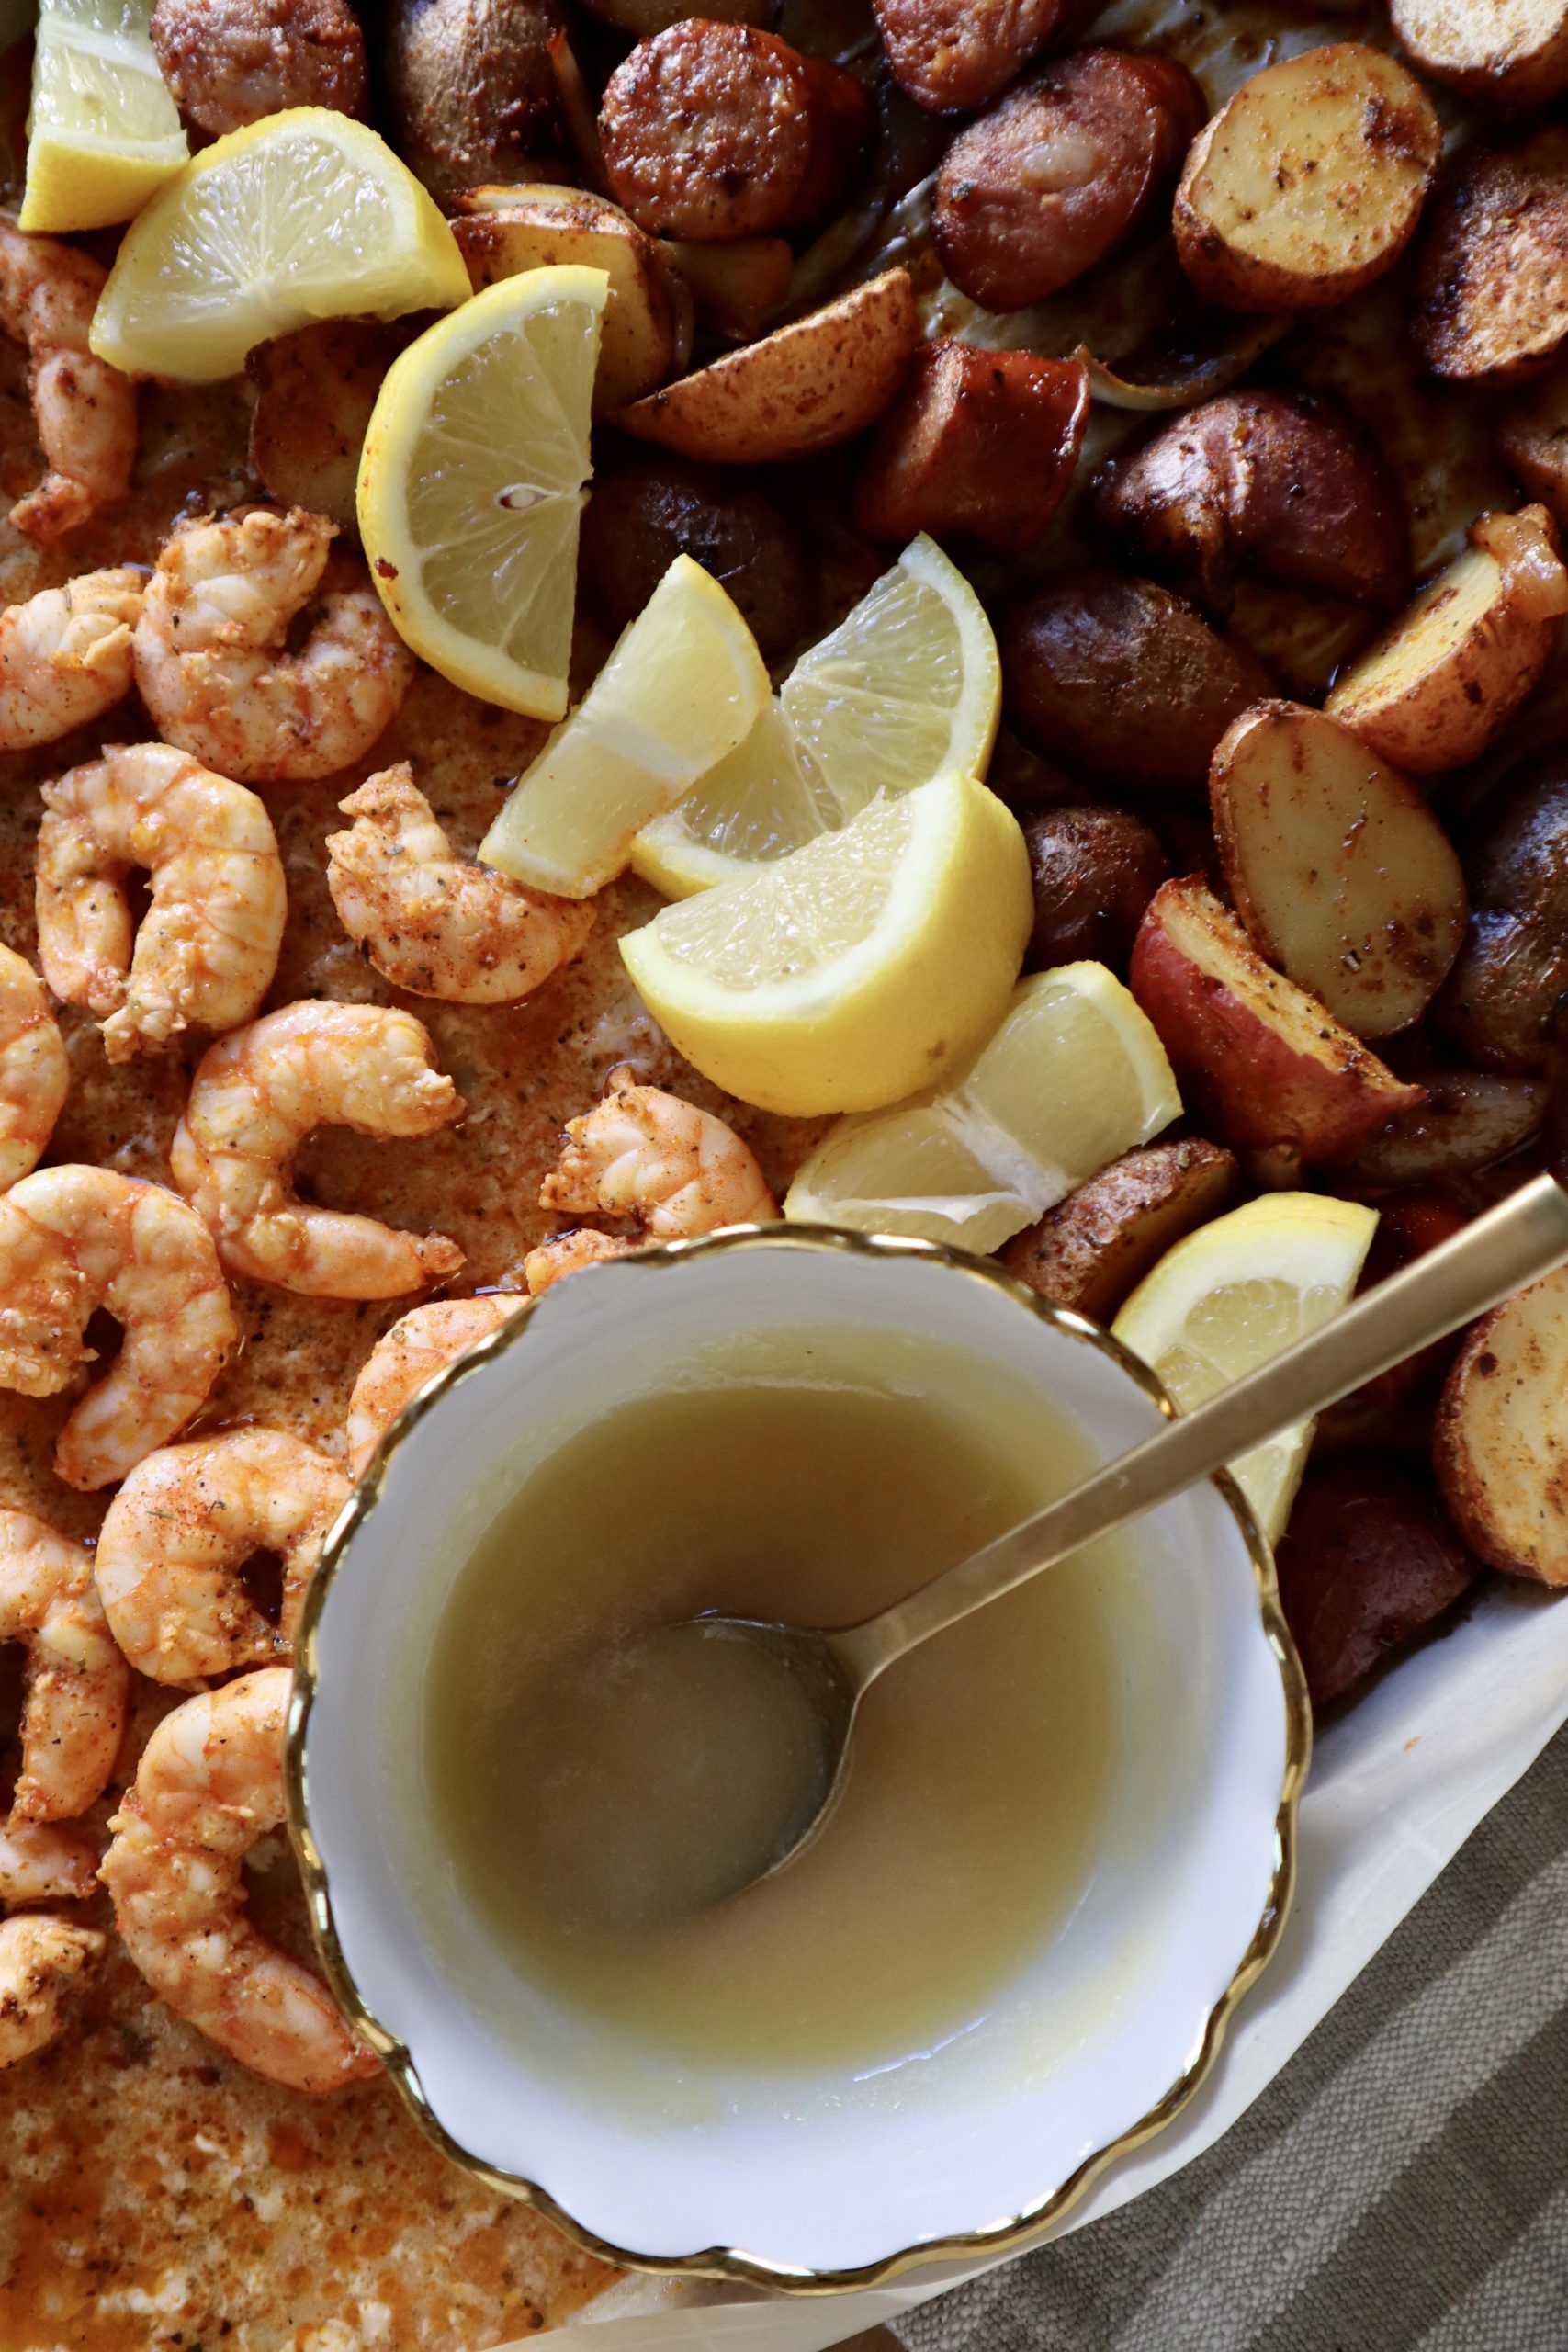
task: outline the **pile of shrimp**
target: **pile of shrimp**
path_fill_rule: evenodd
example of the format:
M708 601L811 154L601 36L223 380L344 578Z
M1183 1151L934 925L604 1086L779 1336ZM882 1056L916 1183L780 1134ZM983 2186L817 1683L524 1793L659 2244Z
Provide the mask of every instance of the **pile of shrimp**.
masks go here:
M461 1124L468 1111L423 1023L406 1008L315 998L274 1003L288 888L266 787L336 776L364 761L403 702L415 670L364 569L321 515L255 506L181 520L153 563L84 571L0 612L0 752L52 746L111 721L127 739L69 760L44 782L34 882L39 967L0 946L0 1387L39 1401L71 1393L52 1463L65 1487L107 1502L94 1544L25 1510L0 1509L0 1639L25 1650L19 1758L0 1840L0 2069L48 2048L108 1945L107 1914L130 1958L167 2007L244 2066L302 2093L332 2093L378 2068L316 1973L270 1942L246 1910L244 1858L283 1818L283 1742L293 1645L310 1577L336 1521L392 1425L418 1391L570 1273L646 1245L779 1214L751 1150L720 1118L615 1068L599 1102L570 1120L537 1204L563 1227L525 1258L520 1288L414 1304L368 1352L331 1449L253 1421L191 1431L238 1346L234 1279L327 1301L395 1300L456 1282L465 1262L457 1241L312 1202L295 1187L294 1156L314 1130L338 1125L393 1145ZM391 988L421 1000L488 1008L525 999L583 953L595 908L524 889L457 854L406 761L371 775L338 804L349 824L327 842L326 887L347 937ZM86 334L104 272L84 254L0 220L0 331L26 343L46 478L11 510L13 525L50 549L124 496L136 459L135 388L89 352ZM167 1057L193 1032L199 1050L163 1184L48 1155L73 1080L57 1006L92 1016L111 1065ZM137 1754L137 1678L174 1702ZM281 1563L281 1605L264 1608L245 1580L259 1554ZM121 1327L119 1352L95 1374L92 1319L105 1309Z

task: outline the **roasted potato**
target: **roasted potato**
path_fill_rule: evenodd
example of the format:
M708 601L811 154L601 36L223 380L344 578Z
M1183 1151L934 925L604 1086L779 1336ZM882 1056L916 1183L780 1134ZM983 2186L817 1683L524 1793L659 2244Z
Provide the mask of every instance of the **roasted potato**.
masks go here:
M1346 1180L1359 1186L1397 1188L1441 1183L1482 1170L1521 1148L1540 1132L1547 1115L1548 1091L1542 1080L1466 1070L1431 1072L1422 1080L1427 1100L1416 1111L1403 1114L1370 1138L1346 1173Z
M567 28L559 0L389 0L380 13L379 61L390 118L389 128L393 145L438 200L448 204L466 188L501 182L514 184L571 180L577 170L549 49L550 39Z
M852 437L876 421L891 402L920 338L909 275L896 266L837 300L619 412L615 421L625 431L695 458L730 465L770 462L798 457Z
M1391 628L1343 673L1326 698L1325 709L1382 756L1416 774L1438 773L1475 759L1510 719L1546 669L1568 604L1568 577L1559 558L1556 528L1545 508L1535 504L1517 514L1483 514L1470 527L1471 547L1422 592Z
M1340 1697L1454 1606L1482 1568L1418 1481L1381 1454L1344 1453L1310 1462L1276 1555L1280 1600L1316 1707Z
M256 347L249 356L246 368L256 391L250 437L251 464L269 496L284 506L303 506L356 533L355 489L362 445L381 382L392 360L410 340L410 327L347 319L324 322Z
M1568 129L1553 125L1509 147L1469 149L1431 207L1416 260L1415 333L1427 365L1439 378L1504 381L1540 372L1568 336Z
M1469 1061L1489 1069L1527 1076L1541 1072L1568 983L1568 766L1555 754L1521 777L1488 811L1465 859L1472 909L1470 930L1450 978L1434 1003L1433 1017L1440 1030Z
M1039 969L1083 959L1098 960L1122 974L1145 907L1170 872L1165 854L1150 829L1126 810L1067 806L1045 812L1025 826L1034 895L1034 923L1025 958L1026 969Z
M1178 254L1187 274L1206 298L1244 311L1297 311L1337 303L1392 266L1412 236L1439 157L1440 135L1437 116L1421 85L1395 59L1359 42L1314 47L1250 75L1193 141L1176 196L1173 220Z
M1492 1566L1558 1586L1568 1584L1568 1269L1562 1269L1505 1302L1472 1327L1445 1385L1433 1431L1433 1459L1444 1501L1466 1542Z
M453 228L475 290L530 269L566 262L604 269L610 281L593 394L593 414L602 416L648 393L684 365L690 352L692 310L682 283L670 267L659 241L645 234L615 204L588 192L548 185L528 187L489 187L465 192Z
M1269 391L1225 394L1172 420L1129 457L1112 462L1097 485L1099 511L1107 526L1193 584L1204 604L1222 612L1230 606L1238 569L1249 565L1281 583L1375 605L1396 604L1409 581L1410 548L1405 505L1388 468L1348 417L1328 402Z
M1563 0L1505 0L1505 6L1478 6L1473 0L1390 0L1390 21L1406 51L1424 72L1476 97L1495 99L1508 106L1533 106L1552 99L1568 87L1568 6Z
M790 289L795 257L786 239L763 237L721 243L669 239L660 241L669 265L687 286L698 316L719 335L739 340L755 338L766 315L784 302Z
M160 71L186 120L211 137L223 135L278 111L301 106L322 107L363 119L367 117L367 79L364 35L349 0L158 0L148 26Z
M1507 465L1529 494L1544 504L1560 526L1568 525L1568 367L1559 366L1515 400L1498 435L1499 447Z
M1016 1236L1000 1253L999 1262L1040 1295L1107 1325L1143 1276L1169 1248L1224 1207L1236 1178L1235 1156L1198 1137L1160 1143L1131 1151L1080 1186L1035 1225Z
M1234 723L1217 748L1211 773L1211 805L1222 867L1234 906L1261 956L1322 1001L1335 1016L1362 1038L1382 1038L1417 1020L1450 967L1464 938L1468 905L1459 857L1421 793L1332 718L1296 703L1275 701L1255 707Z
M808 539L792 514L759 484L665 452L626 447L603 453L581 527L580 571L586 593L608 630L618 633L640 613L677 554L686 553L720 581L750 626L765 660L777 661L816 630L818 619L817 582Z
M1039 536L1064 498L1073 478L1089 408L1088 375L1081 364L1018 352L984 350L955 341L933 338L919 345L894 402L875 429L856 477L852 511L855 527L870 537L904 543L923 531L944 542L966 543L1002 557L1019 554Z
M1047 758L1065 756L1091 776L1132 791L1203 790L1214 745L1241 710L1272 692L1267 674L1250 654L1217 635L1193 605L1156 583L1108 571L1089 571L1060 579L1027 596L1002 616L998 631L1008 718L1024 742Z
M1422 1101L1421 1089L1398 1079L1314 997L1269 966L1256 952L1239 922L1196 876L1164 884L1145 914L1131 956L1129 987L1158 1034L1184 1091L1231 1144L1248 1151L1283 1145L1307 1162L1330 1163L1352 1159L1372 1133Z

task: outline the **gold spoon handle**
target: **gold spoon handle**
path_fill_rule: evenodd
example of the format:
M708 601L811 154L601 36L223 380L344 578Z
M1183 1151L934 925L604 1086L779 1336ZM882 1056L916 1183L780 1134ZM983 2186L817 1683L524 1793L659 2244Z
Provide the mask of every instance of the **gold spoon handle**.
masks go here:
M1328 1406L1568 1260L1568 1192L1547 1173L1400 1272L1375 1286L1314 1332L1108 1465L1085 1484L879 1615L832 1637L835 1648L861 1689L905 1652L1103 1535L1107 1535Z

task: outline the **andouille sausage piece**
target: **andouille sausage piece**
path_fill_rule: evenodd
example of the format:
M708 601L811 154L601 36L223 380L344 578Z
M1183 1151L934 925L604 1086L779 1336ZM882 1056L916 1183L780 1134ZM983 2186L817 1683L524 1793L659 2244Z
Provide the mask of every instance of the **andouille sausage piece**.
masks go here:
M994 96L1048 43L1067 35L1088 12L1083 0L873 0L874 15L894 82L916 103L931 111L972 110Z
M1190 143L1205 119L1204 101L1190 74L1168 59L1096 47L1076 52L1010 91L955 138L938 176L933 206L933 238L943 269L961 291L994 311L1011 311L1044 299L1093 267L1128 235L1156 197L1173 187Z
M349 0L158 0L149 28L162 74L184 116L200 130L220 136L284 109L304 105L323 107L361 119L367 118L367 81L364 33Z
M722 582L751 628L765 660L780 659L818 626L817 585L807 537L793 516L759 482L669 453L626 447L601 457L581 527L579 557L584 584L604 624L618 632L637 616L677 554L687 553Z
M1060 503L1072 479L1089 411L1089 379L1082 365L1019 352L991 352L952 340L933 340L919 347L897 398L876 428L857 480L852 505L855 526L870 537L904 542L924 530L939 539L966 539L998 556L1016 555L1040 534Z

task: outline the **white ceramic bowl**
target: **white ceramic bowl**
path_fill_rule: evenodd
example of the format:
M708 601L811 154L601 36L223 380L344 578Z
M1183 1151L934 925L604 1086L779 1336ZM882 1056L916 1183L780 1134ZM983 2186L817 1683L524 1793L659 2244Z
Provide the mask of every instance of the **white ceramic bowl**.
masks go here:
M804 1325L852 1331L880 1350L932 1333L1066 1408L1101 1455L1122 1452L1151 1432L1162 1408L1151 1378L1088 1322L1050 1310L996 1271L936 1250L776 1227L608 1262L572 1275L424 1391L391 1434L321 1565L302 1635L288 1757L292 1817L328 1973L422 2120L457 2161L537 2204L581 2241L635 2267L714 2272L802 2291L864 2285L915 2259L1005 2245L1057 2211L1100 2165L1172 2117L1204 2074L1230 2009L1273 1949L1291 1886L1294 1803L1309 1745L1305 1694L1277 1608L1269 1555L1234 1488L1197 1488L1141 1523L1120 1633L1119 1756L1098 1868L1077 1909L969 2030L888 2071L788 2075L685 2070L624 2050L610 2062L598 2030L514 1984L476 1919L465 1926L462 1971L431 1945L430 1905L464 1902L435 1838L415 1731L431 1634L474 1539L526 1472L590 1418L682 1378L719 1379L776 1363ZM520 2015L504 2041L484 2024L486 1971Z

